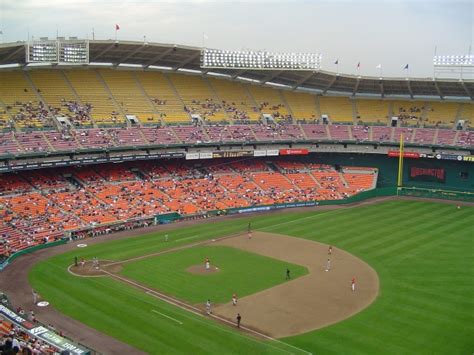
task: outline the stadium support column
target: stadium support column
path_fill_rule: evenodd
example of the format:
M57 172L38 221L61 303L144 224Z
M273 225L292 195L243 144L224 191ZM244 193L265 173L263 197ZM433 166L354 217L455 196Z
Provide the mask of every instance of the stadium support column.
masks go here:
M403 133L401 133L400 137L399 156L398 176L398 180L397 187L400 188L402 187L403 173L403 164L404 144L404 140Z

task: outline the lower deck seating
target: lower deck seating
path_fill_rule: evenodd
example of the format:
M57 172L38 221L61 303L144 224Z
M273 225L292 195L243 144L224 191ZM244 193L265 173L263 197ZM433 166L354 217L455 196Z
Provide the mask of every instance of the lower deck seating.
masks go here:
M335 199L340 199L374 186L374 175L369 169L343 174L326 165L304 163L287 159L251 159L235 160L189 161L181 160L136 162L47 170L0 175L1 188L0 194L0 253L5 255L30 246L52 241L64 235L67 231L108 224L140 217L152 217L159 214L174 212L185 215L191 215L208 211L270 204Z

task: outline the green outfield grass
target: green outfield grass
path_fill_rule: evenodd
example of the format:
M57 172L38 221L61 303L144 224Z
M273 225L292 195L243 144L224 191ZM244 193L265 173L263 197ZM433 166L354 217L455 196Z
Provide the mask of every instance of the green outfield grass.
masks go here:
M306 268L267 257L224 246L200 246L135 261L124 264L121 274L143 284L192 303L205 303L207 299L211 299L213 303L225 303L231 301L232 294L236 293L240 298L274 286L285 281L287 266L291 271L292 277L296 278L308 273ZM218 272L206 274L192 274L186 271L189 266L200 265L204 270L204 261L206 257L210 258L212 265L219 268Z
M464 207L459 210L453 205L414 201L390 201L373 205L328 211L277 214L210 223L184 228L177 227L170 233L170 242L164 243L162 233L104 243L53 257L37 264L30 273L30 283L58 310L105 333L151 353L277 354L298 353L296 349L280 343L252 339L205 318L183 311L109 278L80 278L70 275L66 270L75 255L87 257L97 256L102 259L121 260L158 251L188 243L243 231L250 219L254 229L320 241L348 251L369 263L378 273L381 285L380 294L375 302L365 310L347 320L320 330L281 340L305 351L321 354L472 354L474 347L474 260L473 256L474 207ZM157 311L179 320L182 325L151 311Z

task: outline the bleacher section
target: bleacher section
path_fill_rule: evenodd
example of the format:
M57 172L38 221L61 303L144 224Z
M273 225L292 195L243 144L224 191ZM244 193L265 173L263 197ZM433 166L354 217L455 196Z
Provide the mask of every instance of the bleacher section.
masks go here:
M239 83L234 83L227 80L210 78L209 77L208 81L220 99L227 114L234 122L245 121L251 120L252 121L260 119L260 111L250 96L245 86Z
M184 105L179 97L164 74L157 72L136 72L135 74L137 77L144 90L154 105L155 111L159 113L159 119L168 123L183 122L190 123L190 117L188 113L184 111ZM154 120L148 120L143 123L156 123Z
M375 123L383 125L387 125L389 121L389 106L390 102L381 100L365 100L359 99L355 101L357 110L356 113L356 122L369 123Z
M424 102L420 101L411 101L407 102L403 101L393 101L392 106L393 116L397 116L401 125L406 126L417 126L423 123L423 116L425 112L426 108Z
M339 199L374 186L375 175L366 171L352 172L347 176L348 186L344 183L341 173L329 166L321 166L275 159L270 163L260 159L250 159L243 161L194 162L182 161L136 162L27 172L0 175L0 228L2 240L0 252L9 253L61 237L67 231L137 218L152 217L158 214L174 212L187 215L220 209L289 202Z
M3 117L7 116L11 116L14 120L15 125L19 128L39 129L53 126L48 110L39 99L33 88L22 71L0 71L0 100L5 106L7 114L3 114Z
M132 72L127 71L109 70L105 69L99 71L100 76L102 77L124 114L134 116L143 122L156 121L158 116L155 112L151 102L144 94L139 85L134 77Z
M199 115L202 119L210 122L227 120L227 115L222 105L203 78L195 76L191 76L176 74L170 74L169 77L178 93L182 99L187 111L190 115Z
M317 111L316 103L316 99L314 95L307 94L303 93L296 93L288 91L283 91L282 93L287 102L290 107L292 112L295 119L301 120L305 120L309 121L318 119L320 116Z
M316 139L314 140L340 140L398 142L400 133L404 131L406 143L455 145L470 146L470 133L452 131L458 118L465 120L467 129L474 113L473 104L448 102L353 99L345 97L316 96L306 93L293 92L220 79L175 73L169 74L153 71L136 71L101 69L36 69L27 71L12 70L0 72L0 154L10 154L158 144L237 141L242 142ZM279 124L261 124L262 114L271 114ZM127 123L124 115L136 116L140 120L139 128ZM196 122L200 127L191 126L191 114L199 114L205 122ZM66 116L74 127L68 128L53 117ZM391 129L389 119L392 115L399 117L399 127ZM329 115L329 125L317 125L322 115ZM29 131L42 129L42 133Z
M91 126L92 122L90 117L88 114L78 115L75 109L83 104L77 102L77 98L65 78L62 71L54 70L34 70L27 73L44 101L50 106L55 108L51 110L54 116L64 116L68 118L73 125L80 126Z
M102 126L124 125L125 119L120 112L113 99L106 89L103 83L95 70L69 70L65 72L66 77L74 88L82 103L91 105L92 107L91 116L97 125Z
M426 123L429 125L449 128L453 128L456 118L457 113L459 109L459 103L435 102L426 102Z
M285 104L283 103L280 91L266 87L257 86L253 85L247 85L248 90L254 99L258 106L258 108L262 114L271 114L276 121L291 121L292 118Z
M328 115L331 122L337 123L338 122L353 122L353 115L352 102L346 97L320 97L319 99L320 109L321 115Z
M470 133L466 131L457 131L441 129L375 126L299 124L265 124L261 123L249 125L228 125L218 124L198 126L189 125L157 127L100 128L69 130L61 132L50 131L16 132L0 132L0 155L40 152L69 151L79 149L157 145L221 142L303 141L307 140L330 141L352 141L363 142L368 141L397 143L402 132L405 142L426 145L458 145L465 147L471 144L464 138L469 137Z

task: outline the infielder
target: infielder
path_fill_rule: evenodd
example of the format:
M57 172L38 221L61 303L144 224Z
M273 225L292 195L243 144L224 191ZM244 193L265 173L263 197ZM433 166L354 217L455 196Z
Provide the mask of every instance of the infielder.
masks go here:
M328 258L325 271L327 272L330 271L331 263L331 262L330 258Z
M210 270L210 259L208 258L206 258L205 263L205 267L206 271Z
M351 287L353 293L355 291L355 287L356 281L355 277L353 277L351 283Z
M232 302L233 306L236 306L237 304L237 297L235 293L234 293L232 297Z
M206 303L206 312L209 316L212 312L211 311L211 303L209 298Z

